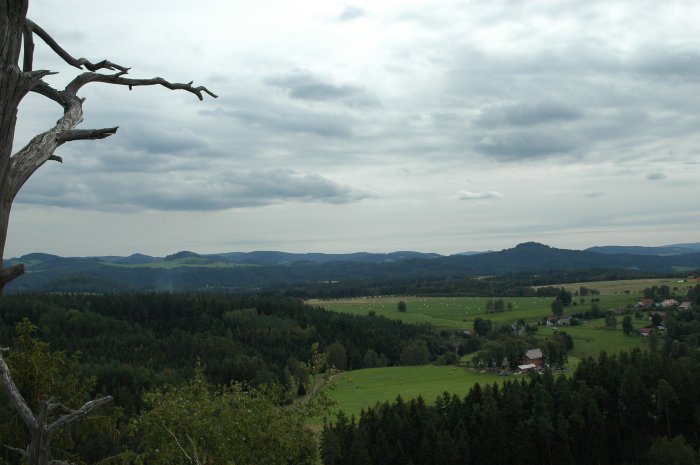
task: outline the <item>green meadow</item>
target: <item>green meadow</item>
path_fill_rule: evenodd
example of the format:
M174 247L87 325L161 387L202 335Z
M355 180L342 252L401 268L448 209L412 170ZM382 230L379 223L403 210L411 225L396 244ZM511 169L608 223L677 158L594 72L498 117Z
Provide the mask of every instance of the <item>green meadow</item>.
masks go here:
M407 400L422 396L429 405L445 391L463 397L476 382L483 385L517 378L514 376L504 377L491 374L479 373L471 369L461 367L425 365L425 366L393 367L364 369L341 373L335 376L333 382L324 391L337 402L338 408L348 415L358 416L361 410L380 402L394 401L398 395Z
M487 384L517 378L513 375L504 377L467 368L450 366L409 366L366 369L340 373L325 391L338 402L338 408L349 415L358 415L361 409L371 406L378 402L393 401L399 394L406 400L421 396L430 404L445 391L462 396L476 383ZM464 330L473 328L474 319L478 317L492 320L495 324L509 324L519 319L535 324L551 314L551 298L502 298L506 304L510 303L513 310L496 313L486 313L487 297L440 297L385 296L335 300L313 300L308 303L333 311L362 315L373 313L408 323L430 324L438 328ZM600 352L616 353L636 348L646 348L648 343L646 338L634 333L629 336L624 335L621 328L622 316L617 316L618 324L615 329L604 328L604 319L587 320L582 325L561 327L539 326L535 336L545 340L557 331L566 331L573 339L574 347L569 356L569 368L574 369L580 360L587 357L597 357ZM576 304L565 309L565 314L588 311L591 297L599 298L598 304L602 310L621 308L638 301L645 287L664 285L678 288L682 294L689 284L667 279L648 279L589 283L574 283L561 286L573 292L583 286L601 291L598 296L575 297ZM633 318L633 327L637 329L649 323L646 319ZM397 310L399 300L407 303L407 311L403 313Z
M438 328L453 329L472 329L474 321L477 317L490 320L495 323L510 324L522 318L529 323L535 323L551 315L551 297L545 298L520 297L516 298L503 298L506 305L511 304L512 310L487 313L486 308L487 302L493 298L485 297L423 297L401 296L386 296L349 299L325 300L311 300L307 303L332 311L362 315L372 312L387 318L400 320L407 323L430 324ZM614 309L636 302L637 298L625 294L595 296L600 299L599 306L603 309ZM583 297L583 304L580 297L575 299L576 304L565 309L567 314L590 310L590 297ZM397 305L400 300L407 303L407 312L398 312Z
M622 316L617 316L618 324L616 329L609 329L604 327L604 319L589 320L580 325L563 327L541 326L536 334L537 338L546 339L557 331L564 331L572 337L574 345L570 355L577 358L596 357L602 351L609 353L617 353L635 348L647 348L647 339L635 332L628 336L624 335L621 326ZM646 325L649 321L633 319L633 328L638 328Z
M643 297L643 290L648 287L666 285L672 289L677 288L679 293L685 295L688 288L694 286L696 283L689 283L682 279L655 278L651 279L624 280L610 281L589 282L565 284L560 286L572 292L578 290L582 286L592 289L598 289L604 297L614 295L626 296L637 299Z

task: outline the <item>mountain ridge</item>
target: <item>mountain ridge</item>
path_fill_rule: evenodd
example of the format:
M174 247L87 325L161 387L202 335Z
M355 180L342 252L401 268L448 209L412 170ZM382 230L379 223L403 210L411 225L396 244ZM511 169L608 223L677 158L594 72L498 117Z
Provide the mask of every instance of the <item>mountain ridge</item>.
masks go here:
M357 253L353 254L292 254L280 252L265 252L206 254L183 251L162 258L137 255L121 263L112 257L63 258L47 254L28 254L18 259L5 260L6 265L25 262L27 273L8 285L8 292L116 292L202 290L247 291L304 283L347 282L360 279L372 281L430 279L445 279L528 272L561 271L592 269L638 271L670 274L700 270L700 252L676 255L608 254L582 250L560 249L534 242L527 242L496 252L486 252L474 255L452 255L446 256L405 251L386 254Z

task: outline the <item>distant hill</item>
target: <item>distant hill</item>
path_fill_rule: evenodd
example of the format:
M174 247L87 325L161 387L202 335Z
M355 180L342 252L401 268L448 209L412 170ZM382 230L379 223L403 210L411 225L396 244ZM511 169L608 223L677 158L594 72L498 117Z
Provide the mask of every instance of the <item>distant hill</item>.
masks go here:
M607 254L624 254L647 255L655 255L659 256L670 255L679 255L700 252L700 243L689 243L685 244L677 244L655 247L633 246L598 246L585 249L586 251Z
M507 273L582 270L588 269L611 270L631 270L644 272L675 273L700 269L700 252L680 254L666 254L604 253L589 251L559 249L534 242L528 242L497 252L487 252L471 255L455 255L447 256L406 251L383 254L371 253L340 254L265 252L202 254L185 251L162 257L153 257L137 254L122 258L116 257L64 258L53 255L36 253L5 261L6 265L24 263L27 271L25 275L11 282L6 288L8 292L50 291L57 292L115 292L212 290L233 291L256 290L299 283L339 282L363 280L377 281L415 279L434 279L505 274Z
M252 252L238 252L218 254L217 256L225 258L235 263L246 264L266 265L270 266L309 263L317 264L333 262L372 263L381 263L394 262L417 258L421 259L442 257L441 255L432 253L424 253L408 251L401 251L389 253L370 253L362 252L343 254L305 253L289 253L274 251L256 251Z
M142 264L151 263L159 260L159 258L153 257L139 253L135 253L127 257L109 257L109 259L106 257L99 257L101 260L120 265L138 265Z

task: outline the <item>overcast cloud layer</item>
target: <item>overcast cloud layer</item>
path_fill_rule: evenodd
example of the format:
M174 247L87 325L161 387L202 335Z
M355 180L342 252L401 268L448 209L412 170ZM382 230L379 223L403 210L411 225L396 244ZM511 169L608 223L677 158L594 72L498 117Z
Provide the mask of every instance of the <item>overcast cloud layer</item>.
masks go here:
M117 135L101 141L68 143L59 150L65 164L47 163L24 187L14 205L6 257L39 250L63 255L166 254L185 249L201 252L268 250L332 252L414 250L444 253L504 248L529 239L568 249L610 244L649 245L700 241L700 133L700 6L697 2L607 1L437 1L397 0L344 2L262 0L252 4L220 0L149 2L130 0L99 4L82 0L30 0L29 15L74 55L131 66L131 77L161 76L171 80L206 85L220 96L200 102L190 94L155 88L129 89L99 84L84 88L85 128L120 125ZM20 109L16 149L58 119L60 107L33 94ZM47 81L63 86L75 73L37 39L35 68L61 71Z

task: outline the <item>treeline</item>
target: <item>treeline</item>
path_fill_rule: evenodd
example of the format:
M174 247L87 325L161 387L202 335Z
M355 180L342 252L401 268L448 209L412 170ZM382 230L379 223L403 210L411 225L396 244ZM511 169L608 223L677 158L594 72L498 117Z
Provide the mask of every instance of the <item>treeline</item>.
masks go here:
M356 316L330 312L311 307L296 299L270 296L236 296L230 295L149 293L125 295L86 295L54 294L5 296L0 301L0 340L11 341L14 337L15 325L26 318L38 327L37 337L57 350L80 354L80 364L85 373L96 376L96 392L115 396L115 402L129 415L141 410L143 393L158 386L181 384L192 376L194 366L199 362L203 365L208 380L215 385L224 385L233 380L246 382L254 386L279 382L293 395L309 381L305 361L309 360L311 345L318 342L321 352L341 347L342 367L336 362L339 368L356 369L372 364L401 365L403 348L416 345L425 348L428 359L433 360L450 350L447 335L438 333L425 326L410 325L378 316Z
M344 298L371 295L459 296L472 297L530 297L541 296L535 288L545 286L579 282L610 281L629 279L658 278L671 276L665 274L623 270L613 270L593 269L585 270L543 271L536 273L514 273L495 276L476 277L463 275L450 277L431 277L395 279L349 280L330 282L303 283L292 285L281 286L276 290L286 296L305 299L316 298Z
M694 464L694 450L700 442L700 396L700 358L697 351L678 356L665 352L641 352L637 350L615 356L602 353L598 359L583 360L573 375L554 377L548 372L522 380L499 385L475 386L463 397L446 393L430 406L421 399L380 404L361 413L358 419L339 416L337 422L324 428L321 447L324 465L350 465L411 463L415 465L450 464L609 464L634 463L643 464Z

